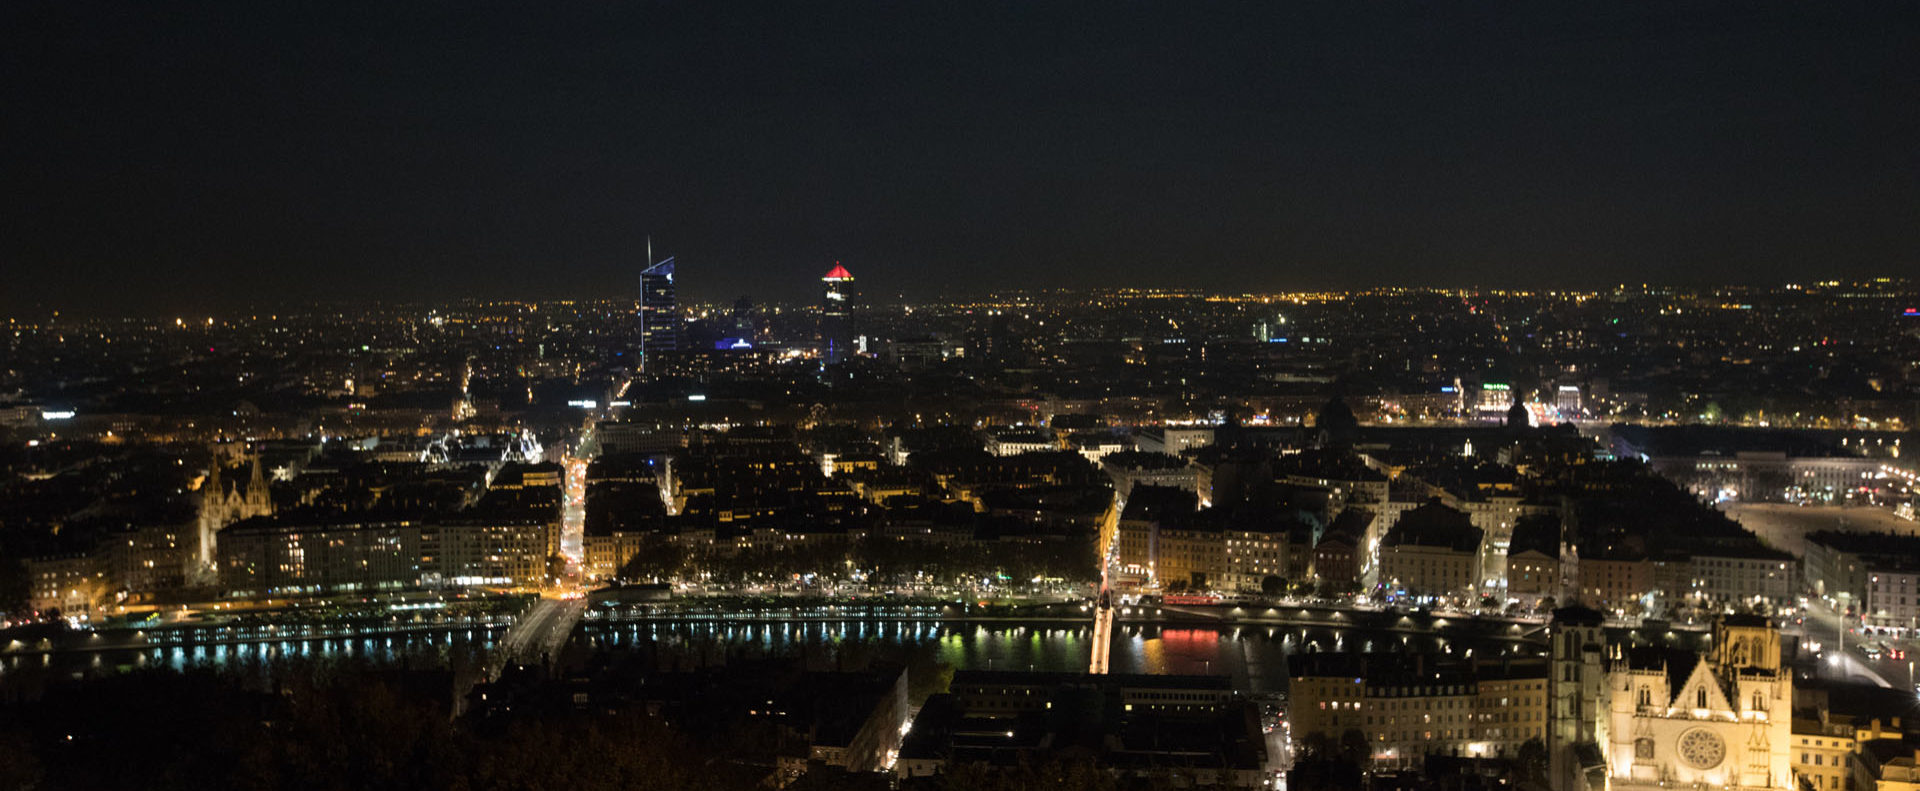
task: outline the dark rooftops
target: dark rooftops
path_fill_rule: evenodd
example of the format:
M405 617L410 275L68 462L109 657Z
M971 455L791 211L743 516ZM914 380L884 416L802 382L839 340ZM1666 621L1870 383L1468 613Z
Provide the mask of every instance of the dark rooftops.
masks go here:
M1145 521L1157 521L1173 514L1190 514L1198 508L1198 497L1192 492L1181 488L1150 485L1137 485L1131 490L1121 518L1126 520Z
M1783 453L1788 457L1839 457L1852 455L1833 445L1831 441L1808 432L1694 425L1670 426L1650 426L1615 424L1610 429L1617 441L1627 444L1631 450L1654 457L1712 455L1732 456L1738 453L1770 452Z
M1862 556L1876 571L1905 571L1920 570L1920 536L1907 536L1879 533L1860 533L1829 531L1825 530L1807 534L1806 541L1833 550Z
M1187 460L1170 454L1141 451L1120 451L1107 454L1101 457L1101 463L1106 466L1131 470L1175 470L1187 467Z
M1389 531L1383 541L1386 546L1411 546L1444 547L1463 552L1478 551L1484 531L1472 525L1471 518L1465 513L1445 505L1436 498L1405 513Z
M1437 654L1370 654L1354 652L1319 652L1297 655L1289 660L1289 673L1294 678L1350 678L1363 681L1370 686L1389 686L1431 682L1436 677L1449 683L1473 683L1481 681L1543 679L1548 675L1547 661L1541 658L1478 660L1461 660Z
M1508 553L1509 557L1529 551L1539 552L1550 557L1559 556L1561 537L1561 527L1558 517L1548 515L1523 517L1516 522Z
M1365 508L1347 508L1336 517L1329 526L1323 538L1343 538L1357 545L1365 534L1367 529L1377 517L1373 512Z

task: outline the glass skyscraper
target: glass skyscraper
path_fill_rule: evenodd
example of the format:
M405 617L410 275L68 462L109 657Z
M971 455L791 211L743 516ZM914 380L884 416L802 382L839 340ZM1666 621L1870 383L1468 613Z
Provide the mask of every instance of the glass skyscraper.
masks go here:
M678 320L675 281L675 259L670 257L648 267L640 274L641 371L650 373L657 353L676 350L678 345Z

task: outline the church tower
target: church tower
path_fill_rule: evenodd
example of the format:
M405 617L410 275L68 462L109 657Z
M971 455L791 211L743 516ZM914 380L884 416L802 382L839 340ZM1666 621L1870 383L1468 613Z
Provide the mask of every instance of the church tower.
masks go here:
M1609 721L1606 694L1606 638L1603 627L1604 616L1599 612L1579 605L1556 610L1547 632L1550 643L1549 703L1547 741L1550 787L1556 791L1596 791L1607 786L1607 766L1600 746L1607 743Z
M1781 665L1780 633L1765 615L1724 615L1715 625L1712 662L1732 700L1730 707L1746 727L1744 734L1730 734L1730 752L1742 759L1736 768L1741 786L1791 788L1791 751L1792 673Z
M200 486L201 499L196 528L195 560L190 575L197 584L210 581L215 562L215 533L225 524L223 520L227 509L227 492L223 483L221 472L225 464L221 454L216 448L207 476Z
M207 477L200 488L201 499L196 528L195 558L191 575L193 584L211 584L217 575L217 533L226 526L244 519L271 515L273 510L270 487L267 482L260 455L252 455L250 476L244 490L236 490L232 484L225 482L222 473L227 461L225 452L215 448Z

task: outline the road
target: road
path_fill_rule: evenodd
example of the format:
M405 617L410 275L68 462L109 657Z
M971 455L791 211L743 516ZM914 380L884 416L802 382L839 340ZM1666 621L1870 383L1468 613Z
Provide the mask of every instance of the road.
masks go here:
M1817 644L1823 657L1821 672L1832 677L1874 683L1884 687L1912 689L1915 669L1913 652L1920 644L1913 640L1860 634L1857 619L1845 617L1820 601L1810 600L1805 610L1804 632L1810 648ZM1877 659L1871 659L1861 650L1867 646L1883 646L1904 652L1906 657L1897 659L1889 652L1883 652Z
M1808 506L1766 503L1730 503L1720 506L1723 512L1772 546L1798 556L1805 555L1805 534L1821 530L1853 532L1891 533L1901 535L1920 535L1920 523L1899 518L1888 509L1873 507Z
M569 577L578 577L583 573L584 549L585 494L588 460L582 457L569 456L562 462L565 475L564 499L559 547L561 555L566 559Z
M585 610L586 600L578 596L567 598L542 597L519 619L503 635L493 655L489 675L494 676L509 663L528 663L543 662L553 657L566 642Z
M1117 490L1102 526L1099 543L1101 563L1101 580L1099 592L1094 605L1094 626L1089 674L1108 674L1116 611L1110 581L1116 555L1117 524L1125 503L1125 497Z
M1287 718L1285 702L1278 698L1258 702L1262 709L1260 714L1266 745L1266 768L1271 778L1269 787L1283 791L1287 788L1286 773L1291 770L1294 761L1290 722Z
M1113 640L1114 609L1111 605L1109 596L1104 592L1094 608L1095 618L1095 626L1092 638L1092 655L1089 672L1093 674L1105 674L1109 672L1111 648Z

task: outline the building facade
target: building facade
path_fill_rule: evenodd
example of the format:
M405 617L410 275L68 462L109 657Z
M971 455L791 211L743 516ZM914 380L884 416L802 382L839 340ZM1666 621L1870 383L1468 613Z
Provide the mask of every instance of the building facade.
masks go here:
M1577 559L1577 567L1574 576L1577 581L1575 598L1592 607L1609 610L1624 608L1640 600L1654 589L1654 567L1652 561L1644 557L1597 557L1582 556Z
M1467 514L1435 500L1404 513L1382 540L1379 550L1379 582L1386 596L1418 599L1470 595L1478 589L1483 532L1472 524Z
M1858 612L1869 626L1911 631L1920 623L1920 537L1892 535L1821 531L1807 535L1802 567L1806 583L1815 593L1841 607Z
M1550 596L1557 601L1565 594L1561 587L1562 575L1562 565L1559 557L1536 549L1528 549L1509 555L1506 566L1507 595L1531 606Z
M1427 756L1515 758L1526 741L1545 738L1548 707L1548 666L1542 661L1455 662L1424 655L1373 656L1347 653L1304 654L1291 668L1290 711L1293 738L1299 743L1339 743L1357 731L1369 746L1372 770L1419 768Z
M1608 676L1610 734L1608 760L1613 789L1633 789L1699 785L1769 789L1793 789L1792 754L1792 672L1781 664L1780 634L1765 617L1728 615L1715 624L1713 650L1705 654L1658 649L1635 649L1615 653Z
M1823 716L1819 719L1794 718L1791 727L1793 740L1792 767L1797 787L1825 791L1849 791L1855 787L1859 760L1855 755L1858 743L1856 730L1850 719Z
M288 523L265 519L244 521L221 532L220 587L232 595L317 594L471 587L530 588L544 584L550 523L538 520L385 521L317 524Z

